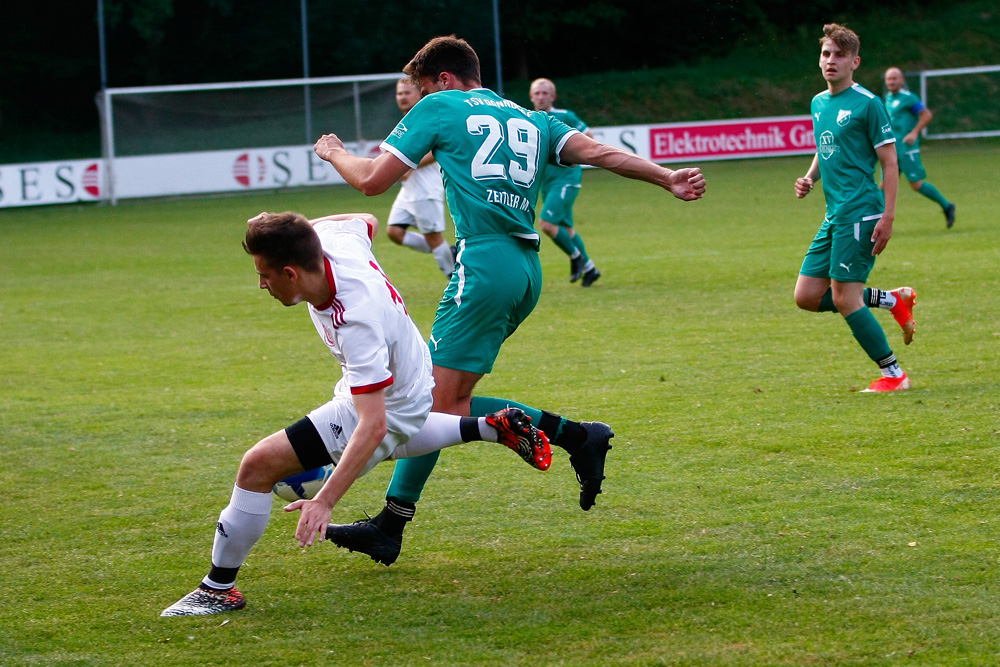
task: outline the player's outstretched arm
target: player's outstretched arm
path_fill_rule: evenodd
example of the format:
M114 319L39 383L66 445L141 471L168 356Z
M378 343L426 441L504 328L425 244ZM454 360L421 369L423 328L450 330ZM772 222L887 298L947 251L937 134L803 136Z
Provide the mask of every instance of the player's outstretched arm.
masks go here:
M622 149L596 141L583 134L575 134L567 140L560 154L560 160L565 164L586 164L603 168L622 176L655 184L672 192L676 198L689 201L702 198L706 189L706 180L699 168L687 168L676 170L670 170Z
M314 150L319 157L332 164L348 184L367 196L371 196L384 193L408 171L409 167L391 153L385 151L375 159L355 156L347 150L340 138L333 134L326 134L319 139L314 146Z
M312 500L297 500L283 508L287 511L302 510L296 531L296 538L303 547L313 545L317 538L322 541L327 526L330 522L333 508L360 475L386 434L386 414L384 389L373 392L358 394L353 397L358 416L358 423L330 477Z

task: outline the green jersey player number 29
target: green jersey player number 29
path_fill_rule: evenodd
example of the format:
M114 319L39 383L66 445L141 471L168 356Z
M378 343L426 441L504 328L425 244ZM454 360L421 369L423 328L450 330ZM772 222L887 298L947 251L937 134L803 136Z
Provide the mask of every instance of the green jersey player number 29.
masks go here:
M507 142L512 152L525 160L525 167L512 159L509 163L509 169L492 161L505 137L502 124L495 117L483 115L472 115L467 120L467 127L470 134L479 135L486 134L484 142L475 155L471 167L471 174L474 179L481 180L508 179L508 172L511 181L522 187L529 187L533 184L538 168L538 153L539 129L525 119L511 118L507 120Z

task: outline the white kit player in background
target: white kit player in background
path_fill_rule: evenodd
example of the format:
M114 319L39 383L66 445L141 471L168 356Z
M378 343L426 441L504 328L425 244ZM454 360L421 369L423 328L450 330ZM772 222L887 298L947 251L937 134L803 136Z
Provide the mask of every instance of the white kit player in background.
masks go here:
M387 236L395 243L425 253L432 253L445 276L450 278L455 269L455 249L445 241L443 234L446 225L444 207L444 189L440 167L431 152L420 160L417 168L406 173L401 180L401 188L392 206L387 222ZM396 93L397 104L404 115L420 100L421 95L418 87L411 79L404 77L397 82ZM409 227L415 227L419 232L410 231Z
M261 287L287 307L306 301L315 328L341 366L342 374L331 399L292 425L260 440L242 458L229 506L222 510L216 525L211 567L200 586L163 611L161 616L187 616L213 614L243 608L247 602L234 585L238 571L269 523L273 485L291 475L332 464L335 469L313 498L292 502L284 510L300 512L295 538L304 547L324 538L334 507L354 481L382 460L424 455L463 442L482 440L503 443L536 469L546 470L551 462L551 449L545 436L519 408L507 408L478 419L431 412L434 382L429 350L398 293L370 251L379 221L369 214L334 215L310 221L298 213L263 213L249 220L243 249L252 256Z

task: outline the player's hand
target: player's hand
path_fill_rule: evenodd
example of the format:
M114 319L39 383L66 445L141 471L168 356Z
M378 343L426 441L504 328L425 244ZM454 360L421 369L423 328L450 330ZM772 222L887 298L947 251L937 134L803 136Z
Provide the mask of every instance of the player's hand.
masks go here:
M264 217L268 215L267 212L262 212L254 217L247 220L248 227L256 223L262 221Z
M893 216L884 214L876 225L873 232L872 241L875 244L872 250L872 255L877 256L883 251L892 235L893 220Z
M690 201L699 199L703 197L707 186L705 177L699 168L683 168L672 172L668 178L668 186L671 192L679 199L686 201Z
M319 157L325 160L330 161L331 156L336 152L340 150L346 150L344 144L336 134L331 133L322 136L314 146L314 151Z
M317 540L323 541L326 529L330 522L333 508L318 498L310 500L296 500L283 509L288 512L299 510L301 512L296 531L295 538L299 541L300 547L312 546Z
M796 180L795 185L795 190L797 198L804 198L814 188L814 180L808 177L803 177Z
M914 145L916 141L918 136L916 132L911 132L906 135L903 140L905 144L910 146Z

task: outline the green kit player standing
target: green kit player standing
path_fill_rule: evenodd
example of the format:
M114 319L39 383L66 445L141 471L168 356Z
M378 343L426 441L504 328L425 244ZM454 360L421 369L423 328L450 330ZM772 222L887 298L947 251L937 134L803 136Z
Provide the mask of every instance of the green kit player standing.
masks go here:
M813 97L811 107L817 151L807 174L795 182L796 195L801 199L811 191L816 180L822 177L827 214L804 259L795 288L795 303L802 309L817 312L841 312L859 344L881 370L883 376L870 384L867 393L909 389L910 381L900 367L882 328L868 308L888 308L903 330L906 345L911 342L915 326L912 313L917 294L908 286L889 291L864 288L876 256L884 250L892 234L898 180L895 141L883 101L853 81L853 73L860 64L860 40L854 32L835 23L824 26L819 65L829 89ZM885 185L881 191L874 179L875 162L881 163Z
M592 164L624 176L656 184L683 200L701 199L706 181L698 168L670 170L615 147L594 141L548 114L529 111L481 86L479 59L466 41L451 36L434 38L417 53L403 71L419 83L423 97L382 144L383 153L375 159L353 156L335 134L324 135L314 147L318 156L330 162L348 183L368 196L381 194L430 150L441 166L449 208L454 219L458 250L456 268L439 305L429 339L434 379L434 410L464 416L477 415L495 405L520 407L555 446L566 449L580 485L580 508L592 508L604 477L605 458L614 432L601 422L574 422L551 413L503 400L472 395L478 379L490 371L504 341L532 311L540 295L542 276L538 256L539 236L534 227L534 207L539 195L543 164ZM339 546L362 552L387 565L395 561L401 549L402 533L437 459L437 454L412 459L396 467L386 495L386 505L376 517L345 525L330 525L326 536Z
M573 206L581 188L582 176L582 166L549 166L544 170L541 196L543 200L540 217L540 227L570 259L570 283L582 279L582 287L589 287L602 275L587 254L584 242L574 228L573 215ZM531 83L529 91L531 101L536 111L546 112L589 137L593 136L588 127L573 111L552 106L557 96L555 84L550 79L540 78Z
M920 153L920 134L933 118L932 112L926 107L918 96L907 89L905 79L901 70L892 66L885 72L884 79L887 91L884 100L890 119L896 141L896 147L899 171L905 175L913 190L937 203L944 213L947 227L951 229L955 220L955 205L947 200L933 185L926 181L927 173L922 164Z

